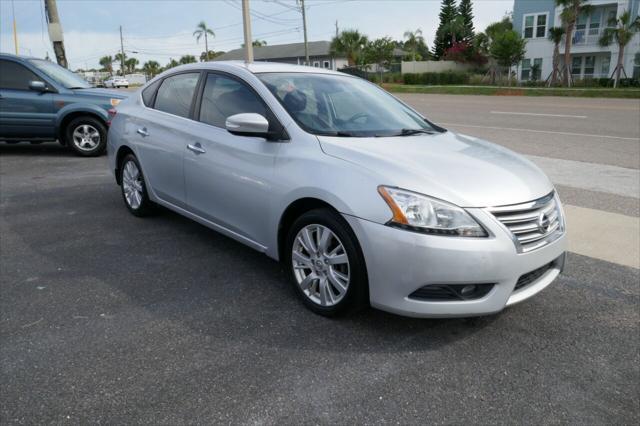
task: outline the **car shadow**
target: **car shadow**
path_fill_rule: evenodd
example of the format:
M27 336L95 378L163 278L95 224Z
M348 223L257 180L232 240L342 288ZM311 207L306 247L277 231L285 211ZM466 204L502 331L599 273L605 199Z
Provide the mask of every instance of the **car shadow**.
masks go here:
M58 156L62 157L64 156L73 157L77 156L70 149L59 144L58 142L54 141L50 142L35 143L23 142L12 143L6 142L0 142L0 155L29 156Z

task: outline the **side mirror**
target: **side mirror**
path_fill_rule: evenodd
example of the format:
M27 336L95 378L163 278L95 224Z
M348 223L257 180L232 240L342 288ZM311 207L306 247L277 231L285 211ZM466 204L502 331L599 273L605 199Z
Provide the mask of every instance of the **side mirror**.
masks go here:
M272 136L269 132L269 123L267 119L261 115L256 113L241 113L230 116L226 119L225 126L226 130L235 135L248 136L252 136L268 138Z
M35 91L39 92L43 92L47 91L47 88L45 83L41 81L30 81L29 84L29 89Z

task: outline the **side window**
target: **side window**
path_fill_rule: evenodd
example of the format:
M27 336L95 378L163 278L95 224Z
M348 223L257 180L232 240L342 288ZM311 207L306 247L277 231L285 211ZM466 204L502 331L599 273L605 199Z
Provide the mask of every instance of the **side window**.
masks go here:
M42 81L42 79L22 65L12 61L4 60L0 60L0 89L29 90L29 83L32 81Z
M197 85L200 73L189 73L179 74L165 78L158 90L154 106L155 109L182 117L188 118L194 93Z
M222 75L214 74L208 74L202 96L199 120L204 123L219 127L224 128L227 117L241 113L257 113L265 117L267 116L267 111L265 106L261 99L249 88L244 84L237 80Z
M162 81L163 80L158 80L144 89L142 92L142 96L144 105L148 107L152 107L153 98L156 92L158 87Z

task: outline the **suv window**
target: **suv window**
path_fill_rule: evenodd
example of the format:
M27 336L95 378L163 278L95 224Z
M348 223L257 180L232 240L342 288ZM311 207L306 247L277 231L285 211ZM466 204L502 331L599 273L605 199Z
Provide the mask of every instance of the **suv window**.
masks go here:
M189 117L190 110L194 93L197 85L200 72L190 73L179 74L165 78L157 92L154 108L161 111L187 118Z
M226 119L230 116L241 113L257 113L267 118L267 111L263 102L251 89L241 82L235 79L221 75L215 74L208 74L202 97L199 120L204 123L224 128Z
M29 83L32 81L43 81L38 76L24 66L12 61L4 60L0 60L0 89L29 90Z
M159 80L146 87L142 92L142 96L144 105L148 107L152 107L153 98L158 87L162 81L163 80Z

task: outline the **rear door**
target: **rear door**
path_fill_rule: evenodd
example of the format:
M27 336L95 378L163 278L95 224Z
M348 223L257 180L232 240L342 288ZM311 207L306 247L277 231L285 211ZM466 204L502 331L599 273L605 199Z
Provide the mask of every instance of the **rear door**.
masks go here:
M196 90L200 77L200 71L190 71L170 75L161 81L157 90L150 99L146 100L147 106L142 107L138 117L132 117L135 127L134 141L138 151L138 159L141 164L145 177L155 194L164 201L183 208L185 204L185 198L183 158L187 143L191 140L188 136L188 128L195 123L189 118L192 114ZM143 101L146 95L143 91Z
M49 92L41 92L30 90L28 85L32 81L44 81L25 66L15 61L6 59L0 59L0 137L15 138L48 138L55 139L55 113L53 101L53 94Z

